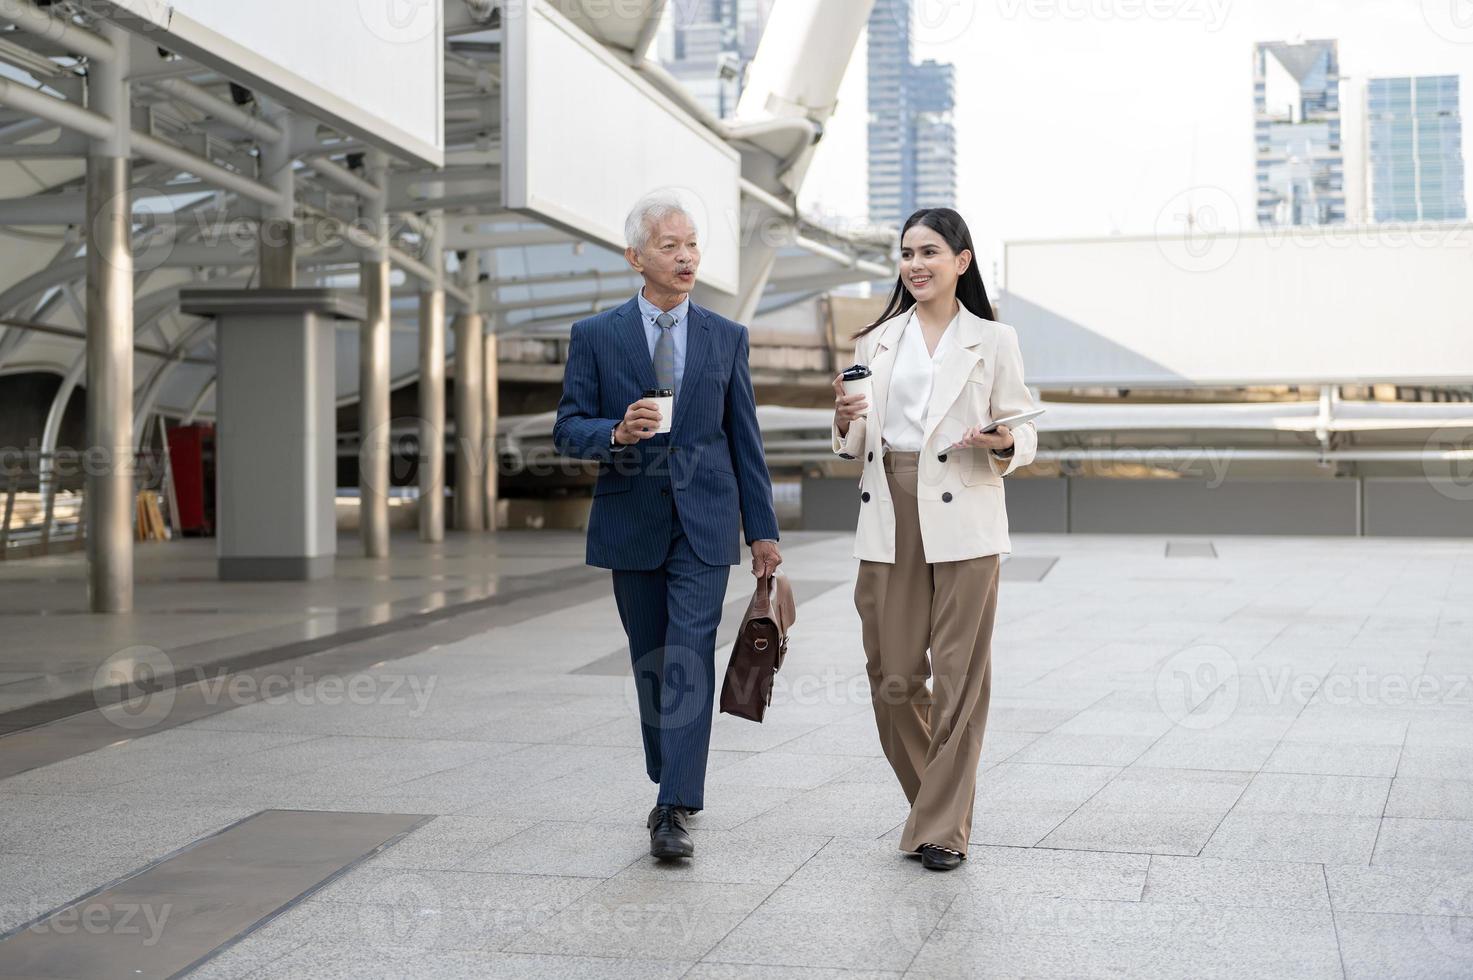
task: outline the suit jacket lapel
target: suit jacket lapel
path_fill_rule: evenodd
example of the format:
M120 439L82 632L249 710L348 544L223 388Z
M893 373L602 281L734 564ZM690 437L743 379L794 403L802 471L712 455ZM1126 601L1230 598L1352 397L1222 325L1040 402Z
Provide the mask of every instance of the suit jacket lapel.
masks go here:
M877 421L882 430L891 377L900 335L910 315L908 311L891 319L877 329L875 353L871 355L869 364L872 374L872 395L871 418Z
M958 346L952 348L943 358L936 371L926 416L923 444L928 444L943 420L947 418L952 406L961 394L974 367L981 359L980 355L970 349ZM948 445L959 437L966 427L982 420L958 420L955 432L947 431Z
M686 325L686 353L681 385L676 401L672 423L672 437L686 415L692 385L699 384L710 345L710 329L707 312L691 302L688 309Z
M923 444L928 444L942 421L947 415L963 389L976 364L983 359L979 350L986 336L978 319L963 307L955 327L952 346L937 368L927 409ZM962 428L982 422L978 419L961 421L957 432L947 432L948 439L953 441L960 436Z
M655 387L657 382L647 338L639 311L638 298L634 298L618 309L619 322L617 330L621 343L635 365L641 390Z

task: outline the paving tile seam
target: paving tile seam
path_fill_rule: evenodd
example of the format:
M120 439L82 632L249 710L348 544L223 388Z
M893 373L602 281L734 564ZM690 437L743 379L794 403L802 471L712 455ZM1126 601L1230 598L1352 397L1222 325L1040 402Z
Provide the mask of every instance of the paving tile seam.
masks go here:
M598 954L572 954L540 952L536 953L520 953L506 949L526 937L521 932L515 932L494 949L495 954L514 955L535 955L582 956L586 955L607 959L626 959L627 957ZM648 856L640 854L610 875L565 875L557 876L574 880L596 881L606 884L621 875ZM551 916L549 921L571 908L598 888L598 885L593 885ZM530 877L523 872L507 872L515 876ZM674 958L679 961L683 961L684 957ZM648 957L656 960L660 957Z
M773 805L752 816L733 825L733 829L738 829L742 828L764 816L779 809L787 803L789 799L783 799L782 801L773 803ZM801 791L795 795L801 795ZM781 788L779 787L767 787L770 788Z
M1051 835L1056 832L1066 823L1071 819L1092 800L1118 779L1120 775L1133 766L1135 760L1140 758L1163 738L1165 737L1166 732L1164 732L1135 756L1131 763L1128 763L1119 770L1111 779L1107 780L1093 793L1072 810L1046 833L1035 842L1035 845L1047 839ZM1111 696L1107 694L1092 704L1097 704L1106 697ZM1200 855L1200 847L1198 852ZM1167 729L1168 732L1172 729Z
M1327 872L1323 863L1321 863L1322 880L1326 893L1328 906L1330 910L1331 921L1336 943L1337 955L1340 965L1342 978L1346 978L1348 974L1345 962L1345 954L1339 932L1338 916L1334 907L1333 891L1329 885ZM1374 855L1374 844L1373 846L1371 854Z
M1450 913L1420 911L1392 911L1339 909L1331 911L1334 916L1368 916L1381 917L1390 919L1411 917L1421 920L1427 919L1466 922L1473 926L1473 915L1461 915Z
M788 884L798 873L838 839L831 835L814 835L827 837L826 841L818 847L806 858L785 878L771 889L756 906L749 911L729 930L697 959L697 963L708 962L707 957L729 936L744 924L784 886Z
M1208 846L1230 814L1234 811L1244 795L1262 770L1260 765L1260 770L1243 783L1233 801L1219 818L1196 851L1195 857L1201 857L1203 852Z
M908 818L899 822L871 839L877 841L883 840L897 831L902 829L908 821Z
M1130 907L1143 907L1150 906L1153 910L1162 909L1198 910L1251 909L1267 912L1294 912L1325 915L1327 924L1332 911L1327 908L1297 908L1287 909L1283 907L1239 905L1224 903L1189 901L1163 902L1149 902L1124 899L1085 897L1081 898L1061 897L1042 892L1015 891L984 894L979 897L1027 897L1059 901ZM947 931L966 931L958 929L950 929Z
M1155 852L1151 851L1134 851L1095 847L1072 847L1061 845L1026 845L999 843L978 844L974 842L973 847L996 848L1006 848L1021 851L1040 851L1057 852L1065 854L1106 854L1130 857L1151 857L1156 856L1188 858L1193 860L1200 859L1200 855L1187 855ZM1296 863L1314 863L1312 862L1292 862ZM1275 863L1270 859L1266 863ZM1213 860L1211 857L1202 860Z
M908 973L921 953L939 929L941 924L950 912L952 908L963 894L959 891L953 894L931 928L922 939L901 973Z
M310 939L293 944L278 954L271 957L246 973L238 975L234 980L245 980L262 975L264 970L270 966L310 945Z
M1374 862L1375 853L1378 846L1380 833L1385 824L1386 816L1386 811L1389 806L1390 796L1390 790L1395 784L1396 775L1399 771L1400 762L1405 752L1406 743L1410 730L1410 723L1404 731L1401 746L1398 751L1397 759L1389 785L1387 797L1383 804L1381 816L1371 848L1369 861Z

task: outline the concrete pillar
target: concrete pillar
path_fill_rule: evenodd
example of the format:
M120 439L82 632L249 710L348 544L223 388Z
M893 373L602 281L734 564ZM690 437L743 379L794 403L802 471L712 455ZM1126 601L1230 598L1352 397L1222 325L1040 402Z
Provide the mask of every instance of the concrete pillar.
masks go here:
M99 27L113 44L113 62L95 61L88 70L89 107L115 123L115 130L107 139L94 139L89 147L85 185L87 412L88 456L86 484L89 605L93 612L122 613L133 609L133 526L135 502L133 441L133 264L131 246L130 162L131 106L129 82L129 34L106 21Z
M360 532L365 558L383 558L389 555L388 493L390 486L390 337L391 321L390 268L387 255L387 227L384 214L384 195L364 201L364 217L378 244L362 262L361 277L367 310L360 330L359 413L360 448L359 452ZM382 151L370 150L367 157L367 180L384 191L387 187L387 160Z
M325 289L230 289L194 287L181 290L181 311L215 318L218 359L217 404L217 555L220 580L304 580L332 575L336 551L336 320L362 320L366 306L360 297Z
M456 316L454 323L456 345L454 403L456 429L455 450L455 527L459 530L481 530L485 527L483 510L484 496L482 458L484 451L484 402L483 387L484 353L482 317L478 313L462 312Z
M423 542L443 541L445 525L444 491L445 487L445 295L441 278L443 274L442 217L438 212L428 216L432 231L429 238L426 260L437 274L437 282L421 289L419 296L419 490L419 537Z

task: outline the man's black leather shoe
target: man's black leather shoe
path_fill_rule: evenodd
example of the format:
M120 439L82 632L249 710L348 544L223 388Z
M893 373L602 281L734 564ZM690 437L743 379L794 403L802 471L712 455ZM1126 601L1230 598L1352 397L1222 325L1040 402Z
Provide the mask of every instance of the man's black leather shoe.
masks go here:
M663 860L691 857L694 852L694 845L686 827L688 812L684 807L660 804L651 811L647 821L651 839L650 852L653 857Z

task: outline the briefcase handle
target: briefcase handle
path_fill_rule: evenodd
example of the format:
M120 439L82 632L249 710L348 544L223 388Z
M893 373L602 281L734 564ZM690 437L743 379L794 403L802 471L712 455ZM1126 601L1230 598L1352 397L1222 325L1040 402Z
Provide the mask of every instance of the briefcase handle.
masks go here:
M775 593L775 573L770 573L759 578L756 599L756 607L770 611Z

